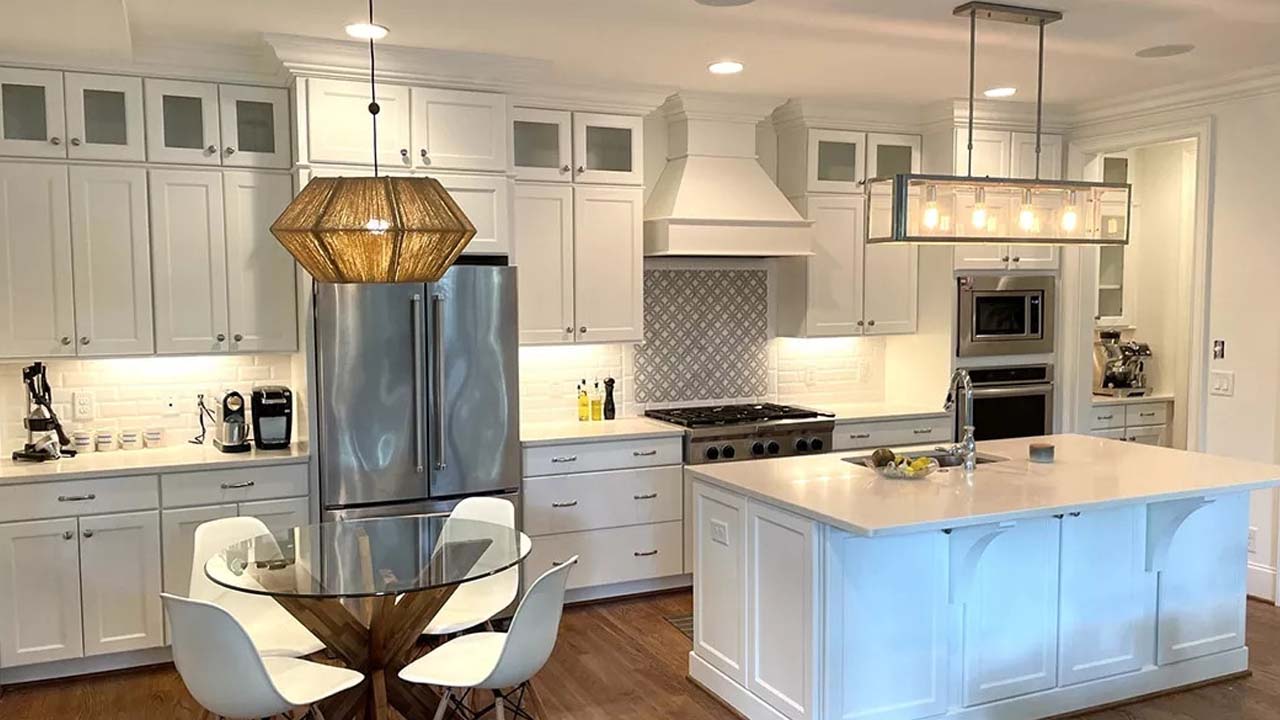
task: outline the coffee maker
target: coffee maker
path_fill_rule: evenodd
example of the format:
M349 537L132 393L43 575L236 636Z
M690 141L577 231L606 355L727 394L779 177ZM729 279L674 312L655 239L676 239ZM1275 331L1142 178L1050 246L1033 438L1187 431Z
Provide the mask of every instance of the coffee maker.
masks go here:
M253 420L253 441L258 450L275 450L286 449L290 446L293 402L291 390L284 386L258 386L251 392L251 404Z
M1122 342L1119 330L1100 331L1099 340L1094 344L1093 394L1117 397L1144 396L1150 391L1147 374L1152 360L1152 352L1148 344L1131 340Z
M215 413L214 446L223 453L237 453L249 451L250 447L248 436L249 429L244 398L241 394L235 391L228 391L219 400Z

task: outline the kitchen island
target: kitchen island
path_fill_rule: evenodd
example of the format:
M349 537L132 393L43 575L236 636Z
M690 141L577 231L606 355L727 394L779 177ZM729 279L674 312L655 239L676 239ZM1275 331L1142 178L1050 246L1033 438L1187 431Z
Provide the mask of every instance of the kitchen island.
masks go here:
M689 676L751 720L908 720L933 717L1014 720L1048 717L1242 673L1249 667L1244 639L1249 491L1280 485L1280 467L1086 436L1062 435L978 443L979 454L993 459L967 474L957 467L921 480L886 480L840 453L686 468L693 483L695 618ZM1032 440L1056 445L1056 463L1039 465L1026 460Z

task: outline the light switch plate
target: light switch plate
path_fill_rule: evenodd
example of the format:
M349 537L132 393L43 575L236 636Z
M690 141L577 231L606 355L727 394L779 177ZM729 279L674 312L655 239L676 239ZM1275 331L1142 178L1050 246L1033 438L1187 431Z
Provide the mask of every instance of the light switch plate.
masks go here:
M92 420L94 417L94 397L93 393L86 391L77 391L72 394L73 420Z
M1210 373L1210 395L1219 396L1229 397L1234 396L1234 371L1212 370Z
M723 545L728 546L728 525L724 521L712 520L710 524L711 526L711 537L713 541Z
M1248 530L1248 545L1247 549L1249 554L1256 554L1257 550L1257 532L1258 528L1250 526Z

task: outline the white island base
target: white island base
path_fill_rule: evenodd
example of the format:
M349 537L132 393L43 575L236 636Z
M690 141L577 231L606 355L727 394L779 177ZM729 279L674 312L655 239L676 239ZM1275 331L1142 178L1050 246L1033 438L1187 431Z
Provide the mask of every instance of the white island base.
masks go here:
M1045 472L1015 460L965 481L958 471L909 489L919 495L909 518L876 517L875 501L898 488L866 471L829 456L786 468L779 459L766 478L749 478L728 466L688 470L694 486L695 630L690 677L750 720L907 720L931 717L1014 720L1050 717L1244 673L1249 666L1245 637L1248 492L1278 476L1274 467L1240 465L1250 479L1218 476L1192 496L1185 492L1198 483L1173 481L1166 492L1136 499L1129 484L1100 476L1073 489L1097 496L1056 507L1037 494L1058 492ZM1059 436L1059 473L1085 440ZM1007 442L983 444L980 450L1013 457L1020 449ZM1091 440L1109 452L1127 453L1132 446L1114 441ZM992 507L991 490L1000 486L1010 507ZM847 498L844 486L821 487L829 482L857 485Z

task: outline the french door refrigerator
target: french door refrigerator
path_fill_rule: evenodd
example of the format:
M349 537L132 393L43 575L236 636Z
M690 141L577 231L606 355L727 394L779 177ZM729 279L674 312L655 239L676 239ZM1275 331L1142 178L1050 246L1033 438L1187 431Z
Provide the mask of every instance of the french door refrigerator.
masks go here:
M315 300L319 477L324 520L446 512L464 496L518 493L521 473L518 421L518 334L516 310L516 267L454 265L437 283L368 285L316 283Z

